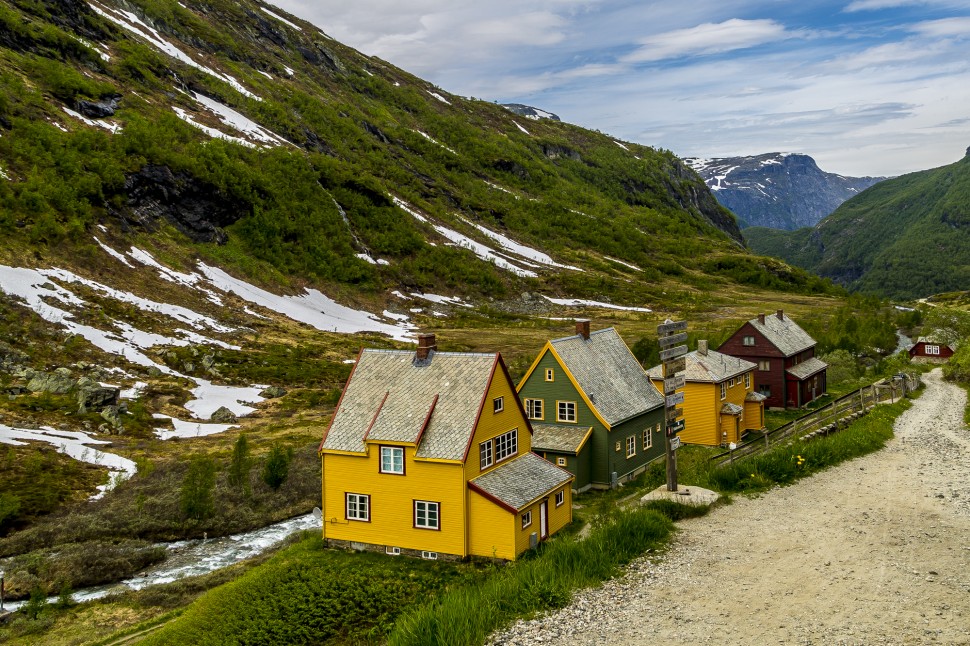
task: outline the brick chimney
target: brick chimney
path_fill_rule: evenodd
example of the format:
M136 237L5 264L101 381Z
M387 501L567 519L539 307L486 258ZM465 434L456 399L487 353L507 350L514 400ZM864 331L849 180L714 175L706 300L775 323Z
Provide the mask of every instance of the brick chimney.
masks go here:
M576 321L576 333L581 336L587 341L590 337L590 320L586 319L580 319Z
M784 320L784 313L782 309L778 309L776 313L777 318L780 320Z
M418 345L416 353L416 359L419 361L423 361L428 360L432 352L436 350L436 344L435 335L431 333L418 334Z
M760 324L764 325L765 323L765 315L766 314L762 313L758 315L758 320Z
M704 339L705 340L698 340L697 345L697 354L704 356L707 356L708 352L708 340Z

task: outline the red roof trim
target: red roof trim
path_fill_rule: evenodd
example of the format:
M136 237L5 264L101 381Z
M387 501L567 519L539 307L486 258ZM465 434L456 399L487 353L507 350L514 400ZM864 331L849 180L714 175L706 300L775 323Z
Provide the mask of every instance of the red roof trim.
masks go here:
M375 423L377 418L383 407L389 395L389 391L386 391L385 395L377 409L362 439L362 443L366 443L369 435Z
M323 445L332 426L342 403L350 383L355 373L358 364L365 348L361 347L358 352L357 358L349 376L336 406L330 422L325 430L320 444L318 448L318 456L323 449Z
M430 423L431 417L434 411L440 396L440 393L434 397L424 422L415 440L415 445L419 446L424 433Z
M505 376L512 388L518 408L522 416L525 421L527 430L530 432L530 435L534 435L531 423L526 413L522 400L518 395L514 382L502 357L500 351L498 354L499 361Z
M469 481L468 484L469 488L507 511L514 514L517 514L519 510L515 508L482 489L482 488L476 485L473 481Z
M465 464L474 439L477 428L484 409L490 386L494 377L496 367L501 360L500 354L496 353L491 371L482 394L482 398L474 422L471 433L470 433L462 459L462 464Z

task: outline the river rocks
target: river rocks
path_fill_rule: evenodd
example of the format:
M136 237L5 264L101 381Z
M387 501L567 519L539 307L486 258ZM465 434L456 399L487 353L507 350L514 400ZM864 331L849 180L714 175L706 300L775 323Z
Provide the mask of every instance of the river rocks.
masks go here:
M222 406L212 413L209 419L213 422L222 423L236 423L237 419L236 415L231 410L224 406Z
M287 390L280 386L269 386L260 392L259 395L265 398L270 399L282 397L287 394Z

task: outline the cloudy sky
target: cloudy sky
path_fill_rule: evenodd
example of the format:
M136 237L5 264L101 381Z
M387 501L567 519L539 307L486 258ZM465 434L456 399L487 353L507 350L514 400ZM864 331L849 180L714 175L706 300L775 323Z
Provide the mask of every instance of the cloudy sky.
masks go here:
M895 175L951 163L961 158L970 144L970 0L680 0L347 0L272 0L276 5L311 22L341 42L396 65L452 93L494 101L524 103L558 114L563 120L627 140L671 150L681 156L714 157L780 151L809 153L824 170L850 175Z

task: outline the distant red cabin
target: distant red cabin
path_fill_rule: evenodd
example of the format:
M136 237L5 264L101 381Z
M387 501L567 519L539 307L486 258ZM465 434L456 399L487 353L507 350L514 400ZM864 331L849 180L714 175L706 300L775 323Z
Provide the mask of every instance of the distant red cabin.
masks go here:
M940 363L944 362L950 358L954 353L955 345L927 337L920 337L916 343L909 351L909 355L912 360L917 362Z

